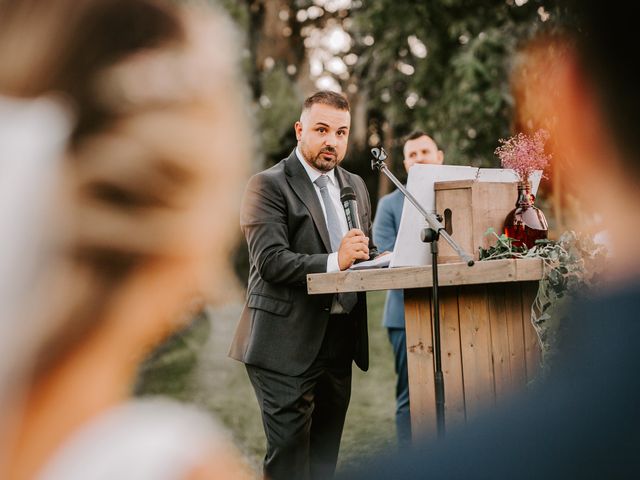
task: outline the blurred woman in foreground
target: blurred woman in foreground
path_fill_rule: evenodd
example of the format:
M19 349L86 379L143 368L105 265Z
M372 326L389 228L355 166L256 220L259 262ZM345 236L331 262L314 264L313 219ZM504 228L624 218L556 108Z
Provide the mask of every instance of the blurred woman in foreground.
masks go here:
M13 305L0 307L2 361L12 367L0 370L0 479L120 479L247 478L247 471L222 433L203 414L167 401L127 400L138 363L151 347L182 325L183 313L195 295L212 294L226 278L228 256L235 237L238 200L248 159L246 124L234 63L231 32L220 16L204 10L192 11L154 0L21 0L2 0L0 12L0 135L19 117L34 134L28 138L13 137L17 145L2 162L21 162L21 151L36 166L57 174L45 176L22 174L23 188L0 213L4 231L18 220L26 225L0 255L26 255L11 271L0 271L5 279L17 277L29 266L25 281L12 290ZM42 114L18 115L44 103ZM48 242L25 242L35 232ZM58 129L48 144L42 134ZM30 156L29 144L44 145ZM33 269L33 254L44 260ZM29 210L32 201L43 208Z

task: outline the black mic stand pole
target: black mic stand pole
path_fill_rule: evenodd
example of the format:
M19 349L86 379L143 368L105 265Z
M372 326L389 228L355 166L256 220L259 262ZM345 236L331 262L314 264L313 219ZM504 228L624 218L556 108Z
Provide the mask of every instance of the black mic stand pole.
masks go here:
M439 438L443 438L445 431L445 400L444 381L441 363L441 345L438 282L438 241L440 237L446 240L456 252L461 259L470 267L474 265L474 259L458 245L445 230L442 224L435 215L425 210L415 198L389 170L383 161L388 157L383 148L373 148L371 151L374 158L371 162L372 169L377 169L385 174L424 217L429 226L421 231L421 241L431 244L432 262L432 295L433 313L435 374L434 372L436 407L437 433Z

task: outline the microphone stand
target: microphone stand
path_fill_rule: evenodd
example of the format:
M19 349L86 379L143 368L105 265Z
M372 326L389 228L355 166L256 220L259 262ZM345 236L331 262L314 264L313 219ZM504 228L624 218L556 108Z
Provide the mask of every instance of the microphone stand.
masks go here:
M426 220L429 226L421 231L421 241L431 244L432 262L432 295L434 332L435 388L437 431L438 438L443 438L445 431L445 398L444 381L441 363L441 345L439 299L438 264L438 241L440 237L447 241L463 261L470 267L474 265L474 259L460 247L445 230L445 228L437 217L423 208L417 200L388 169L384 161L387 157L385 150L381 148L372 148L371 152L374 157L371 161L372 169L382 171L396 186L406 199L410 201Z

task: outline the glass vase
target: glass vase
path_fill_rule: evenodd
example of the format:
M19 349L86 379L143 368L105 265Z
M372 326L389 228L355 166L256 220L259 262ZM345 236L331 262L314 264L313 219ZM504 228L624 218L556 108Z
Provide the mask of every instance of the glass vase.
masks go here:
M535 197L531 194L531 184L528 182L518 182L518 198L514 209L506 216L504 227L504 233L509 237L513 239L513 246L525 246L530 249L535 245L535 241L541 239L546 239L548 236L548 224L544 214L541 210L534 205L534 201Z

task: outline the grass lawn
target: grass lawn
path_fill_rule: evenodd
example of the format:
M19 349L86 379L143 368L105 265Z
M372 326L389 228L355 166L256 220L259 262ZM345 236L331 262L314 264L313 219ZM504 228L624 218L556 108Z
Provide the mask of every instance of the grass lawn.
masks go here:
M173 337L152 355L143 365L136 389L137 395L162 394L195 404L211 412L230 432L235 442L251 464L258 470L265 452L265 440L257 402L243 365L225 356L241 309L241 305L229 305L196 318L187 330ZM381 321L384 292L370 292L368 296L370 342L370 370L365 373L354 367L352 395L343 436L338 468L364 461L363 457L379 451L395 448L394 394L395 380L392 351Z

